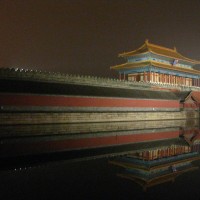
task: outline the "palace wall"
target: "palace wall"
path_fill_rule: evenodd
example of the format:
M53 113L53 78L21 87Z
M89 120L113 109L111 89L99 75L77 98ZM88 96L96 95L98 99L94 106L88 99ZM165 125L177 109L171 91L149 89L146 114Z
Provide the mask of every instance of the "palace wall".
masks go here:
M76 84L85 85L89 85L107 87L120 88L124 88L135 89L133 88L142 89L147 89L153 87L157 87L158 90L159 88L173 89L185 91L195 90L199 91L200 89L199 87L191 86L184 86L176 84L161 83L157 82L158 83L139 81L141 82L134 81L118 80L120 79L105 78L89 76L72 75L66 74L49 72L45 72L30 70L4 68L0 68L0 79L4 80L5 79L16 80L33 81L46 82L63 83Z

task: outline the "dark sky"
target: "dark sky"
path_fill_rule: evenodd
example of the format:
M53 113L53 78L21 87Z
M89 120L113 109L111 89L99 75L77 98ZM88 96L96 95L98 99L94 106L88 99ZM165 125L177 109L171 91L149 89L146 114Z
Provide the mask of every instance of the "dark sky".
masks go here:
M200 60L200 0L64 0L0 0L0 67L15 67L68 73L111 77L116 74L110 70L110 66L122 63L122 59L118 58L118 53L126 51L134 50L144 43L145 39L148 38L150 42L172 48L176 46L180 53L192 59Z

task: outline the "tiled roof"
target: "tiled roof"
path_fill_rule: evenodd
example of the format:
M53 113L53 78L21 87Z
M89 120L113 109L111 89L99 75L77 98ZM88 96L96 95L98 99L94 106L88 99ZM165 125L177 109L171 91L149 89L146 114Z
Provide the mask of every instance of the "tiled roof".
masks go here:
M154 66L156 67L165 69L178 71L192 74L196 74L200 75L200 71L198 70L193 69L189 68L181 67L177 66L173 66L169 64L161 63L153 61L141 61L143 62L131 63L125 63L120 65L112 66L111 69L117 69L115 70L122 69L131 69L140 67L149 66Z
M188 98L192 97L194 101L198 102L199 104L200 100L200 96L199 92L195 91L180 91L178 92L173 93L180 99L181 103L182 102L186 101Z
M181 91L173 93L181 100L179 101L183 101L181 102L185 101L185 100L191 92L192 91Z
M193 91L191 95L192 95L193 99L199 103L200 103L200 96L199 92Z
M149 43L147 39L144 44L139 48L133 51L127 52L125 52L118 55L121 57L127 57L136 55L144 53L149 52L159 55L169 57L173 59L183 60L194 64L200 64L200 61L193 60L185 57L179 53L177 52L176 48L172 49L164 47L150 43Z

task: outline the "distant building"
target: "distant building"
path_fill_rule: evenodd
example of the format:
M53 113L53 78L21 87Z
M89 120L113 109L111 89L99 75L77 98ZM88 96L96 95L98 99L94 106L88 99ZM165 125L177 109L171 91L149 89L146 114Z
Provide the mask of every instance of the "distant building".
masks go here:
M200 87L200 71L194 69L193 66L200 64L200 61L193 60L185 57L181 55L181 54L177 52L176 48L172 49L160 46L150 43L147 39L144 44L139 48L133 51L122 53L118 56L126 59L126 63L110 67L115 70L119 73L119 79L124 80L128 78L129 81L140 82L146 82L168 84L172 85L193 86Z

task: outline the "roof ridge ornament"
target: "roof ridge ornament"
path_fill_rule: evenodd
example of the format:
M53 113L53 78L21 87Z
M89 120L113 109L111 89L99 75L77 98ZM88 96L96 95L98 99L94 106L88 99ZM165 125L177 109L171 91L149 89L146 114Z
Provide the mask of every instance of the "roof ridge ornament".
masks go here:
M145 44L148 50L150 50L149 45L149 40L147 38L145 41Z
M174 51L177 52L177 49L174 45Z
M149 40L147 38L145 41L146 46L147 45L149 44Z

